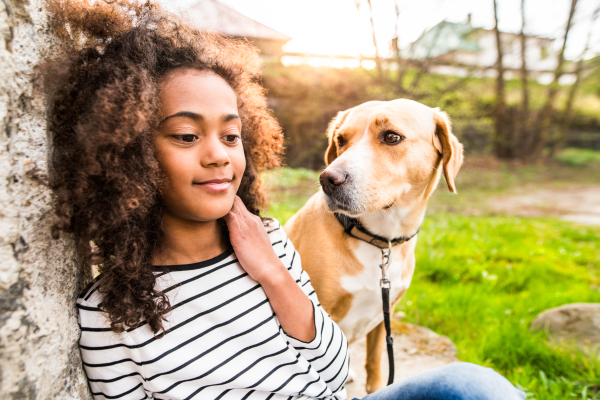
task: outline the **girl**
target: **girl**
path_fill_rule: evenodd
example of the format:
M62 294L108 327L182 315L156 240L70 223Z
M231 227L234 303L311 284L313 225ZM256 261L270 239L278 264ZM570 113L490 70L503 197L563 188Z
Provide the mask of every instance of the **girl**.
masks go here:
M263 91L257 83L259 60L255 50L245 42L191 29L151 3L122 0L117 2L49 2L53 29L66 43L63 56L46 70L51 105L49 126L53 140L51 184L57 196L56 211L59 218L55 231L73 232L83 266L97 268L99 275L78 298L81 355L93 396L99 399L346 399L344 384L348 375L348 344L342 332L321 307L292 245L277 222L257 217L262 198L257 172L278 165L282 146L282 131L266 107ZM519 392L496 373L476 366L460 364L390 387L371 395L367 399L440 398L519 398Z

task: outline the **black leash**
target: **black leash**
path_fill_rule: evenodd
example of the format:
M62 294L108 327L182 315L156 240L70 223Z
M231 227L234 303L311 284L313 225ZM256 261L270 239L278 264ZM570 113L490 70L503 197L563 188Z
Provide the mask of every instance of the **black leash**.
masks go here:
M333 213L342 226L347 234L357 239L364 241L381 249L382 255L382 262L380 266L382 273L382 277L380 283L382 294L382 298L384 322L386 333L386 343L388 358L389 372L387 386L391 385L394 380L395 369L394 365L393 338L391 334L390 309L390 300L389 298L391 285L387 275L387 270L391 262L391 248L396 245L406 242L416 236L419 231L419 229L412 235L408 237L401 237L392 239L388 239L374 234L370 232L356 219L342 214Z
M387 386L393 384L395 369L394 364L393 341L391 334L390 309L390 302L389 297L391 284L387 276L387 269L391 262L391 249L392 245L391 241L388 241L388 249L382 249L382 263L380 267L382 271L382 280L381 278L380 283L382 294L382 298L384 322L386 333L386 337L385 337L387 349L389 370Z

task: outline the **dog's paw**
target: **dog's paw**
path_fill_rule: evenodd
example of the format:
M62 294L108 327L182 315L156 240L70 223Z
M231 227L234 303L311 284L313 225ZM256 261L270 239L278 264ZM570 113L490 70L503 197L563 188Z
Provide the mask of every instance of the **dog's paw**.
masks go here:
M367 376L367 381L365 387L367 394L370 394L377 391L385 386L382 378L381 377L377 378Z

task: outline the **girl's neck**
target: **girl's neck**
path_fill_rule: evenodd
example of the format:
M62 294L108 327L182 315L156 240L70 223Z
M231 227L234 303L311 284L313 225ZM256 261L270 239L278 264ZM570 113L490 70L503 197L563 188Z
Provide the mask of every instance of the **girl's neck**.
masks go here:
M160 246L153 255L153 265L173 265L188 264L208 260L221 254L228 249L228 243L224 240L221 227L217 220L202 222L183 220L165 212L163 215L163 235Z

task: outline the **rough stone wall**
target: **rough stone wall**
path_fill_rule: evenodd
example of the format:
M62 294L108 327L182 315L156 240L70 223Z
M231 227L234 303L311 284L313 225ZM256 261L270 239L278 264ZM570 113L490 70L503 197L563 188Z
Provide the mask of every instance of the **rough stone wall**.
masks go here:
M82 286L72 242L68 237L55 242L49 235L52 221L51 194L44 182L47 175L48 140L44 118L45 110L39 79L35 78L34 69L44 51L56 44L48 33L45 14L40 0L0 0L0 158L0 399L90 399L88 388L82 369L77 342L79 334L74 302Z

